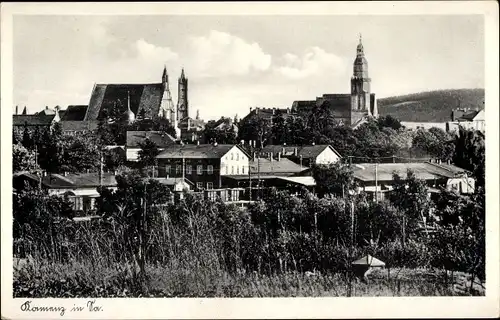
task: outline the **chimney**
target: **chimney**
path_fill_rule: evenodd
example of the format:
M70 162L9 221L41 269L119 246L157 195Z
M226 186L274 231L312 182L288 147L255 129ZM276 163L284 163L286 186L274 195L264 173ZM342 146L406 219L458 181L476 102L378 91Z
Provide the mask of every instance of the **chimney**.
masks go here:
M45 110L48 110L48 106L47 107L46 105Z
M244 145L246 143L244 142L246 141L242 140L240 141L241 145Z
M288 115L290 112L290 108L287 108L286 111Z
M198 139L197 141L197 145L200 145L200 141Z
M68 175L68 172L65 171L63 174L65 177Z
M281 159L281 155L280 151L277 155L277 161L280 161Z
M447 164L450 165L450 163L451 165L450 160L447 160Z
M275 115L275 108L272 108L272 115Z
M312 143L312 146L316 145L315 144L314 140Z
M18 107L16 104L15 111L15 115L18 115Z
M116 170L114 170L114 174L115 176L118 175L118 171Z
M269 152L268 156L269 154L269 159L272 163L273 159L273 155L272 152Z
M294 156L297 156L298 152L297 148L295 146L294 151Z
M256 158L256 152L253 152L253 160L257 159Z
M215 147L219 144L215 141L213 144L214 147L215 145Z
M282 148L282 153L285 154L285 147Z
M251 107L249 108L250 112L252 112L253 108Z
M255 113L258 114L259 109L257 106L255 109Z
M43 171L43 176L46 177L47 176L47 172L45 171Z

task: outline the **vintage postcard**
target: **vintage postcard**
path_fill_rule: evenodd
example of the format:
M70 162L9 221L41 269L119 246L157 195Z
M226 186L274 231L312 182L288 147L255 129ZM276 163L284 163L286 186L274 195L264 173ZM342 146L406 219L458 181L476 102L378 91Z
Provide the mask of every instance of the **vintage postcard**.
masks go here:
M498 88L498 4L492 1L424 2L388 2L42 3L1 3L2 159L2 319L298 318L499 317Z

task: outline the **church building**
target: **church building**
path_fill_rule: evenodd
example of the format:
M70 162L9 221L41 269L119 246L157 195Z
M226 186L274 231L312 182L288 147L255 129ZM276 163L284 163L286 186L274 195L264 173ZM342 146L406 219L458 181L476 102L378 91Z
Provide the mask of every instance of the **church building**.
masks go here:
M294 101L291 108L293 113L304 114L311 112L314 107L324 107L328 108L339 125L347 125L354 128L361 124L369 117L378 117L378 111L376 101L375 94L371 92L371 79L368 72L368 63L365 56L361 35L357 47L356 57L353 66L353 75L351 78L351 94L325 94L321 97L317 97L316 100L304 101Z

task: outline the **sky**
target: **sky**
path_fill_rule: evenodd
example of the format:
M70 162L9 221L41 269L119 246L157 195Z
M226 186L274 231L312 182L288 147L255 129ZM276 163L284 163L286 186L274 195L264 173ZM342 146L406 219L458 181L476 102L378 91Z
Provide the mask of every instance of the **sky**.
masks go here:
M169 74L170 89L175 103L177 102L177 80L183 67L189 82L189 113L194 117L198 109L201 117L207 120L222 117L245 116L251 107L290 107L294 100L311 100L326 93L349 93L352 68L360 33L369 67L369 74L372 79L372 91L379 98L403 94L442 89L463 88L484 88L485 59L484 54L484 21L481 15L453 15L361 16L357 15L299 16L276 15L260 16L167 16L131 16L19 15L14 17L13 39L14 105L26 106L29 113L58 105L64 108L72 104L88 104L94 83L160 83L164 64Z

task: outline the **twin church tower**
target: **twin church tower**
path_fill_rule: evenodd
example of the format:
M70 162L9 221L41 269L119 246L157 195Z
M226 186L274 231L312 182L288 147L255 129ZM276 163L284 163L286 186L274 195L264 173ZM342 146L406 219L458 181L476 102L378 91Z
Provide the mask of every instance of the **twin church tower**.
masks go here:
M183 68L181 74L178 80L178 100L177 105L175 108L172 98L169 86L169 79L167 71L165 65L163 72L162 78L163 94L160 107L160 115L165 118L169 119L174 127L174 128L178 128L179 121L185 118L189 117L188 94L188 80L185 75Z

